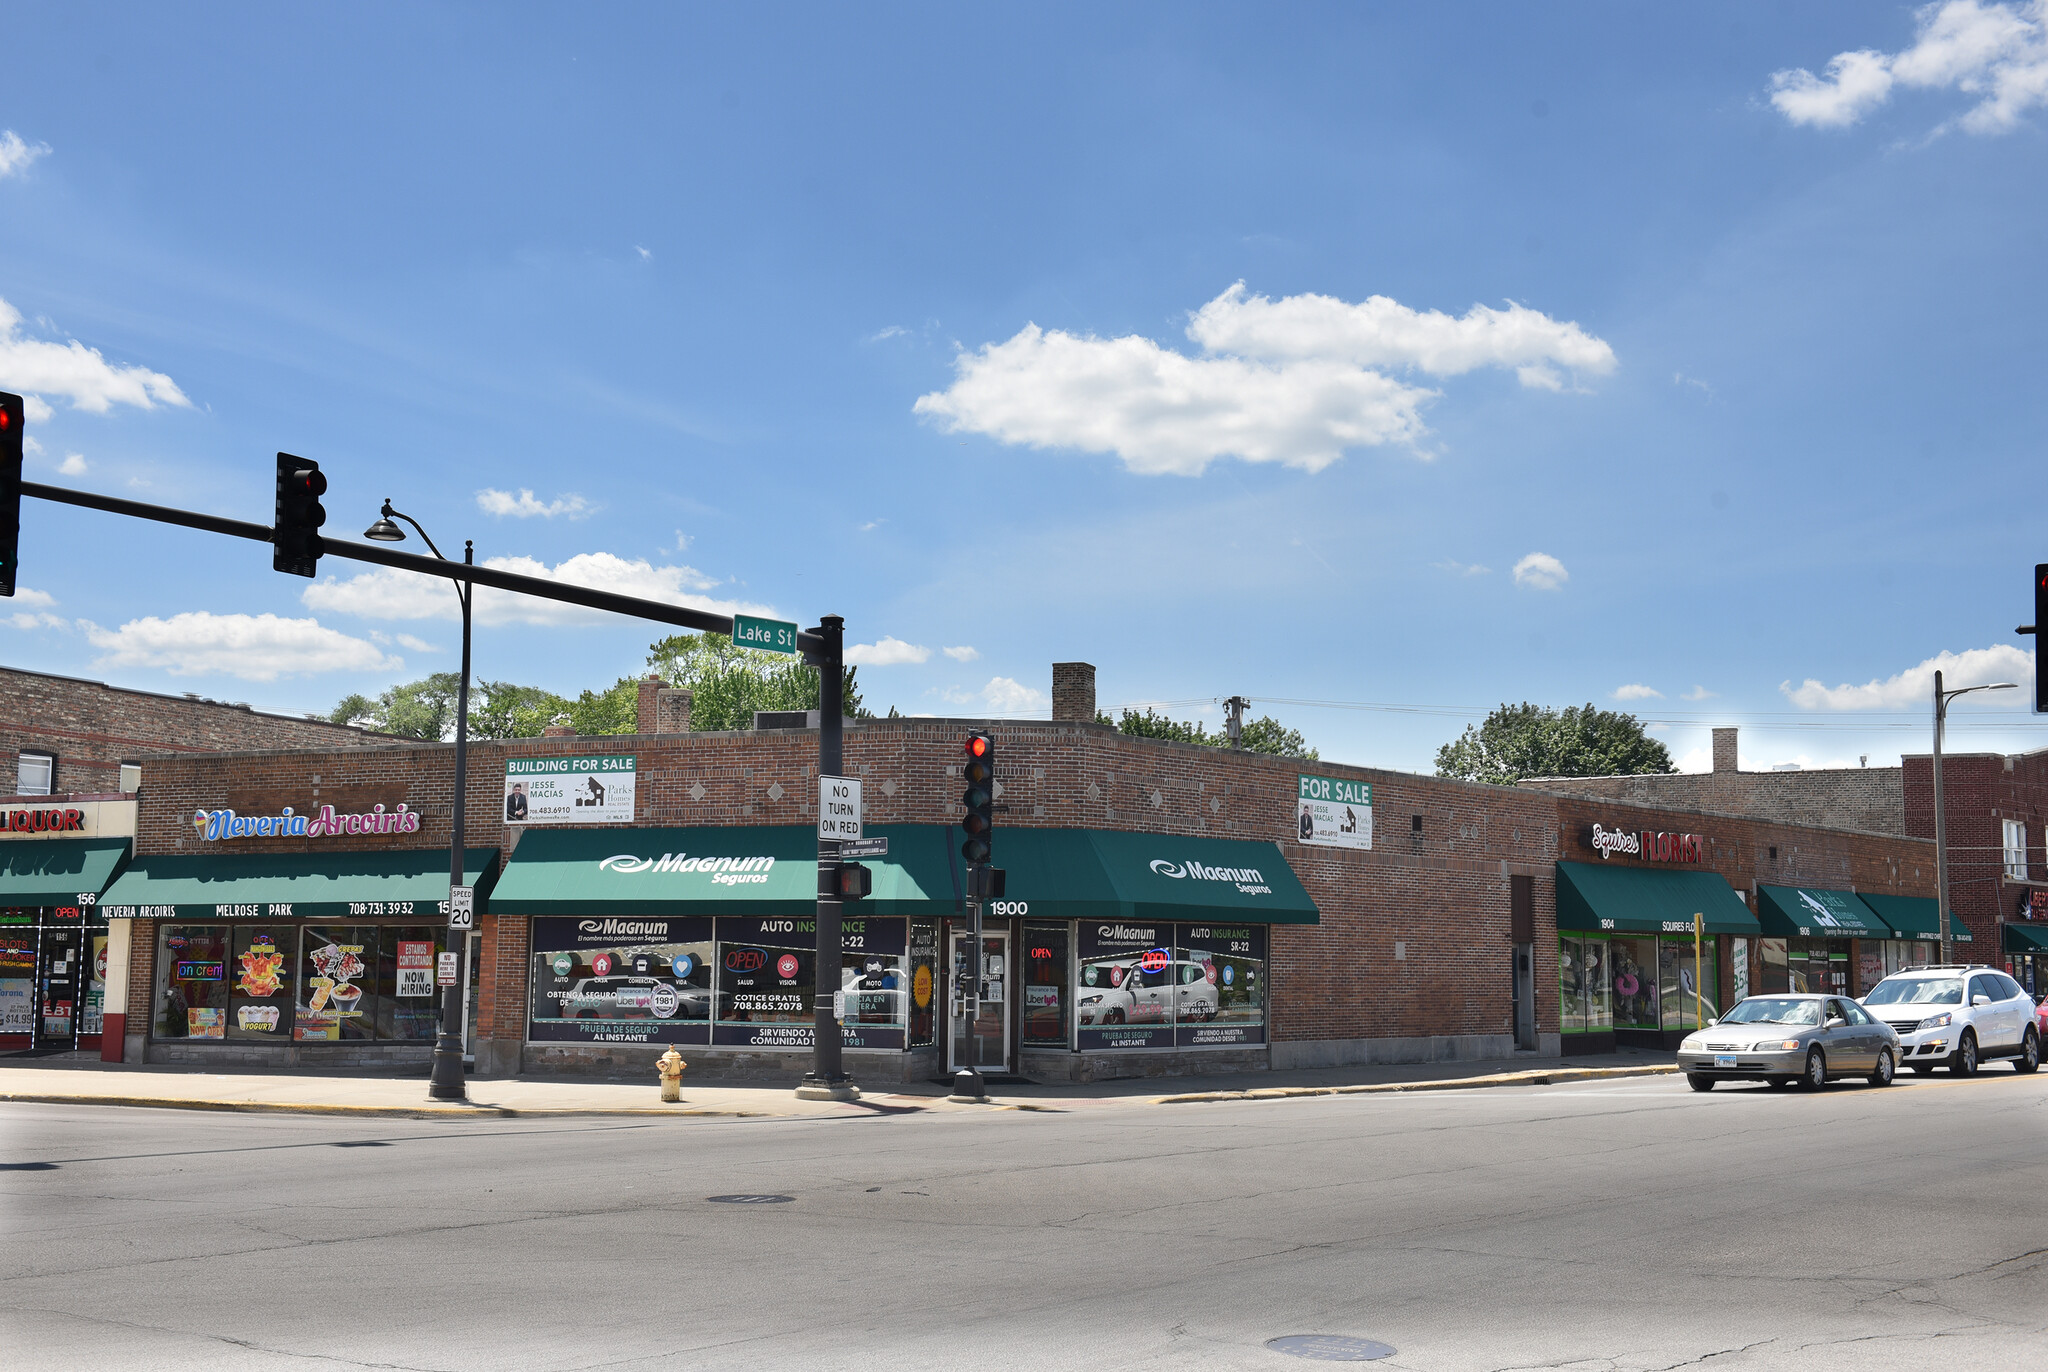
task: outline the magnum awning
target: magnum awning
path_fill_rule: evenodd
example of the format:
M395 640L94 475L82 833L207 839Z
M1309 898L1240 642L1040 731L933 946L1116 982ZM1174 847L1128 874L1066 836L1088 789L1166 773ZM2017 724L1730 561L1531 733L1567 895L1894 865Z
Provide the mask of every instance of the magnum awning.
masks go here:
M1895 938L1931 942L1939 942L1939 913L1936 900L1926 897L1907 897L1888 894L1862 893L1859 898L1873 910ZM1951 942L1973 942L1969 932L1951 912Z
M994 863L1006 871L1006 899L1022 915L1054 919L1110 919L1318 924L1318 909L1276 844L1270 841L1165 835L1115 830L998 828L993 839Z
M1671 870L1566 862L1557 863L1557 924L1559 929L1640 933L1692 933L1696 914L1702 915L1706 934L1757 935L1759 923L1725 879L1711 871Z
M101 896L128 854L130 839L122 838L30 839L0 842L0 906L23 907L66 906L91 907Z
M101 898L101 911L110 918L205 920L226 918L347 920L386 917L444 920L450 873L448 849L427 850L266 852L242 854L152 855L137 857ZM478 889L478 909L484 909L497 869L498 848L473 848L465 852L465 883Z
M491 911L503 915L679 914L730 907L735 915L814 915L817 898L817 832L810 825L618 829L534 828L524 832L492 897ZM859 859L872 873L872 896L847 905L848 914L879 916L946 913L954 909L957 886L948 863L949 840L959 831L935 825L868 825L865 833L890 840L887 857Z
M1887 939L1893 936L1891 928L1854 892L1824 888L1800 888L1760 885L1758 914L1766 937Z
M2048 926L2019 923L2006 923L2004 927L2003 943L2005 953L2030 954L2048 953Z

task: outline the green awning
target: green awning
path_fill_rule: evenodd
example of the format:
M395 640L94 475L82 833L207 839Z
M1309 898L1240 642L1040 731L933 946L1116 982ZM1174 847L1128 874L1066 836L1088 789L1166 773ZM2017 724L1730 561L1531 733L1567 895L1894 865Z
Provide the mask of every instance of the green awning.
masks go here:
M189 920L232 918L342 920L393 916L443 920L450 874L448 849L431 850L271 852L224 855L149 855L136 858L102 898L101 911L108 917ZM478 910L484 910L497 869L498 848L475 848L465 852L465 883L477 887Z
M2008 953L2029 954L2048 953L2048 925L2038 925L2023 923L2006 923L2004 927L2004 951Z
M1931 942L1939 942L1939 913L1936 901L1928 897L1907 897L1889 894L1862 893L1859 898L1874 911L1895 938ZM1973 942L1969 932L1951 913L1951 942Z
M0 843L0 906L31 907L91 907L99 899L129 853L130 839L125 838L29 839Z
M814 915L817 901L817 837L811 825L619 829L533 828L523 834L492 897L491 910L500 915L667 914L730 912L751 915ZM947 913L954 909L956 888L948 863L948 838L958 831L935 825L869 825L865 833L891 841L887 857L860 859L872 874L872 896L857 903L859 914L874 916Z
M1006 872L1006 900L1030 917L1056 919L1121 919L1168 922L1319 923L1319 911L1275 843L1268 841L1149 834L1141 832L1083 829L999 828L993 840L993 861Z
M1569 862L1557 863L1557 927L1561 929L1646 933L1692 933L1695 914L1703 915L1705 933L1755 936L1760 932L1758 922L1724 878L1713 872L1694 870L1667 870Z
M1766 937L1888 939L1893 932L1857 894L1844 890L1760 885L1758 914Z

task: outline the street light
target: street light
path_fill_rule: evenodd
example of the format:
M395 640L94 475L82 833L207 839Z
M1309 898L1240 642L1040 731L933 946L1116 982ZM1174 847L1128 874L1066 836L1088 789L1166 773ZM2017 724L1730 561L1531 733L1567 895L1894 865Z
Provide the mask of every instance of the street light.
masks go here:
M461 671L458 686L451 849L451 914L453 889L464 885L467 764L466 756L468 695L471 660L471 607L474 587L465 581L454 582L461 607ZM429 1097L435 1100L467 1101L460 1037L462 978L459 974L456 983L444 989L441 1019L430 1072ZM365 538L380 542L403 542L407 535L393 520L402 520L414 529L438 559L449 561L415 519L394 509L387 497L377 520L364 533ZM473 543L465 540L465 564L473 564Z
M1947 705L1950 700L1973 691L2016 688L2018 683L1996 683L1944 691L1942 671L1937 670L1934 675L1934 719L1933 768L1938 905L1941 962L1948 965L1952 960L1951 921L1942 759L1942 745Z

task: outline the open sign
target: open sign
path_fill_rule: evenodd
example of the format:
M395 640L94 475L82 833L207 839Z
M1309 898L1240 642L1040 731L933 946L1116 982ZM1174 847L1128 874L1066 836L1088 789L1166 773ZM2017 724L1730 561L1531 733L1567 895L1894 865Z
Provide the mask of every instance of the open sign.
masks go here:
M1153 948L1144 952L1139 959L1139 968L1146 973L1156 973L1164 971L1171 965L1171 954L1164 948Z

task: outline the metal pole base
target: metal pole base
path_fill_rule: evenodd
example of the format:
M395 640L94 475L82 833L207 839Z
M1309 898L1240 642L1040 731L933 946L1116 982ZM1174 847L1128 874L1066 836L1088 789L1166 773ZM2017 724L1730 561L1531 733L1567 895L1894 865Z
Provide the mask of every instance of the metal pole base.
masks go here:
M953 1090L949 1099L962 1102L985 1103L987 1099L984 1080L978 1072L970 1068L961 1068L953 1076Z
M433 1054L428 1096L431 1100L442 1101L467 1102L466 1083L460 1039L452 1028L461 1012L460 987L448 987L444 995L442 1023Z
M823 1078L814 1073L808 1073L795 1091L795 1097L801 1100L824 1101L855 1101L861 1098L860 1089L849 1079L842 1076L836 1079Z

